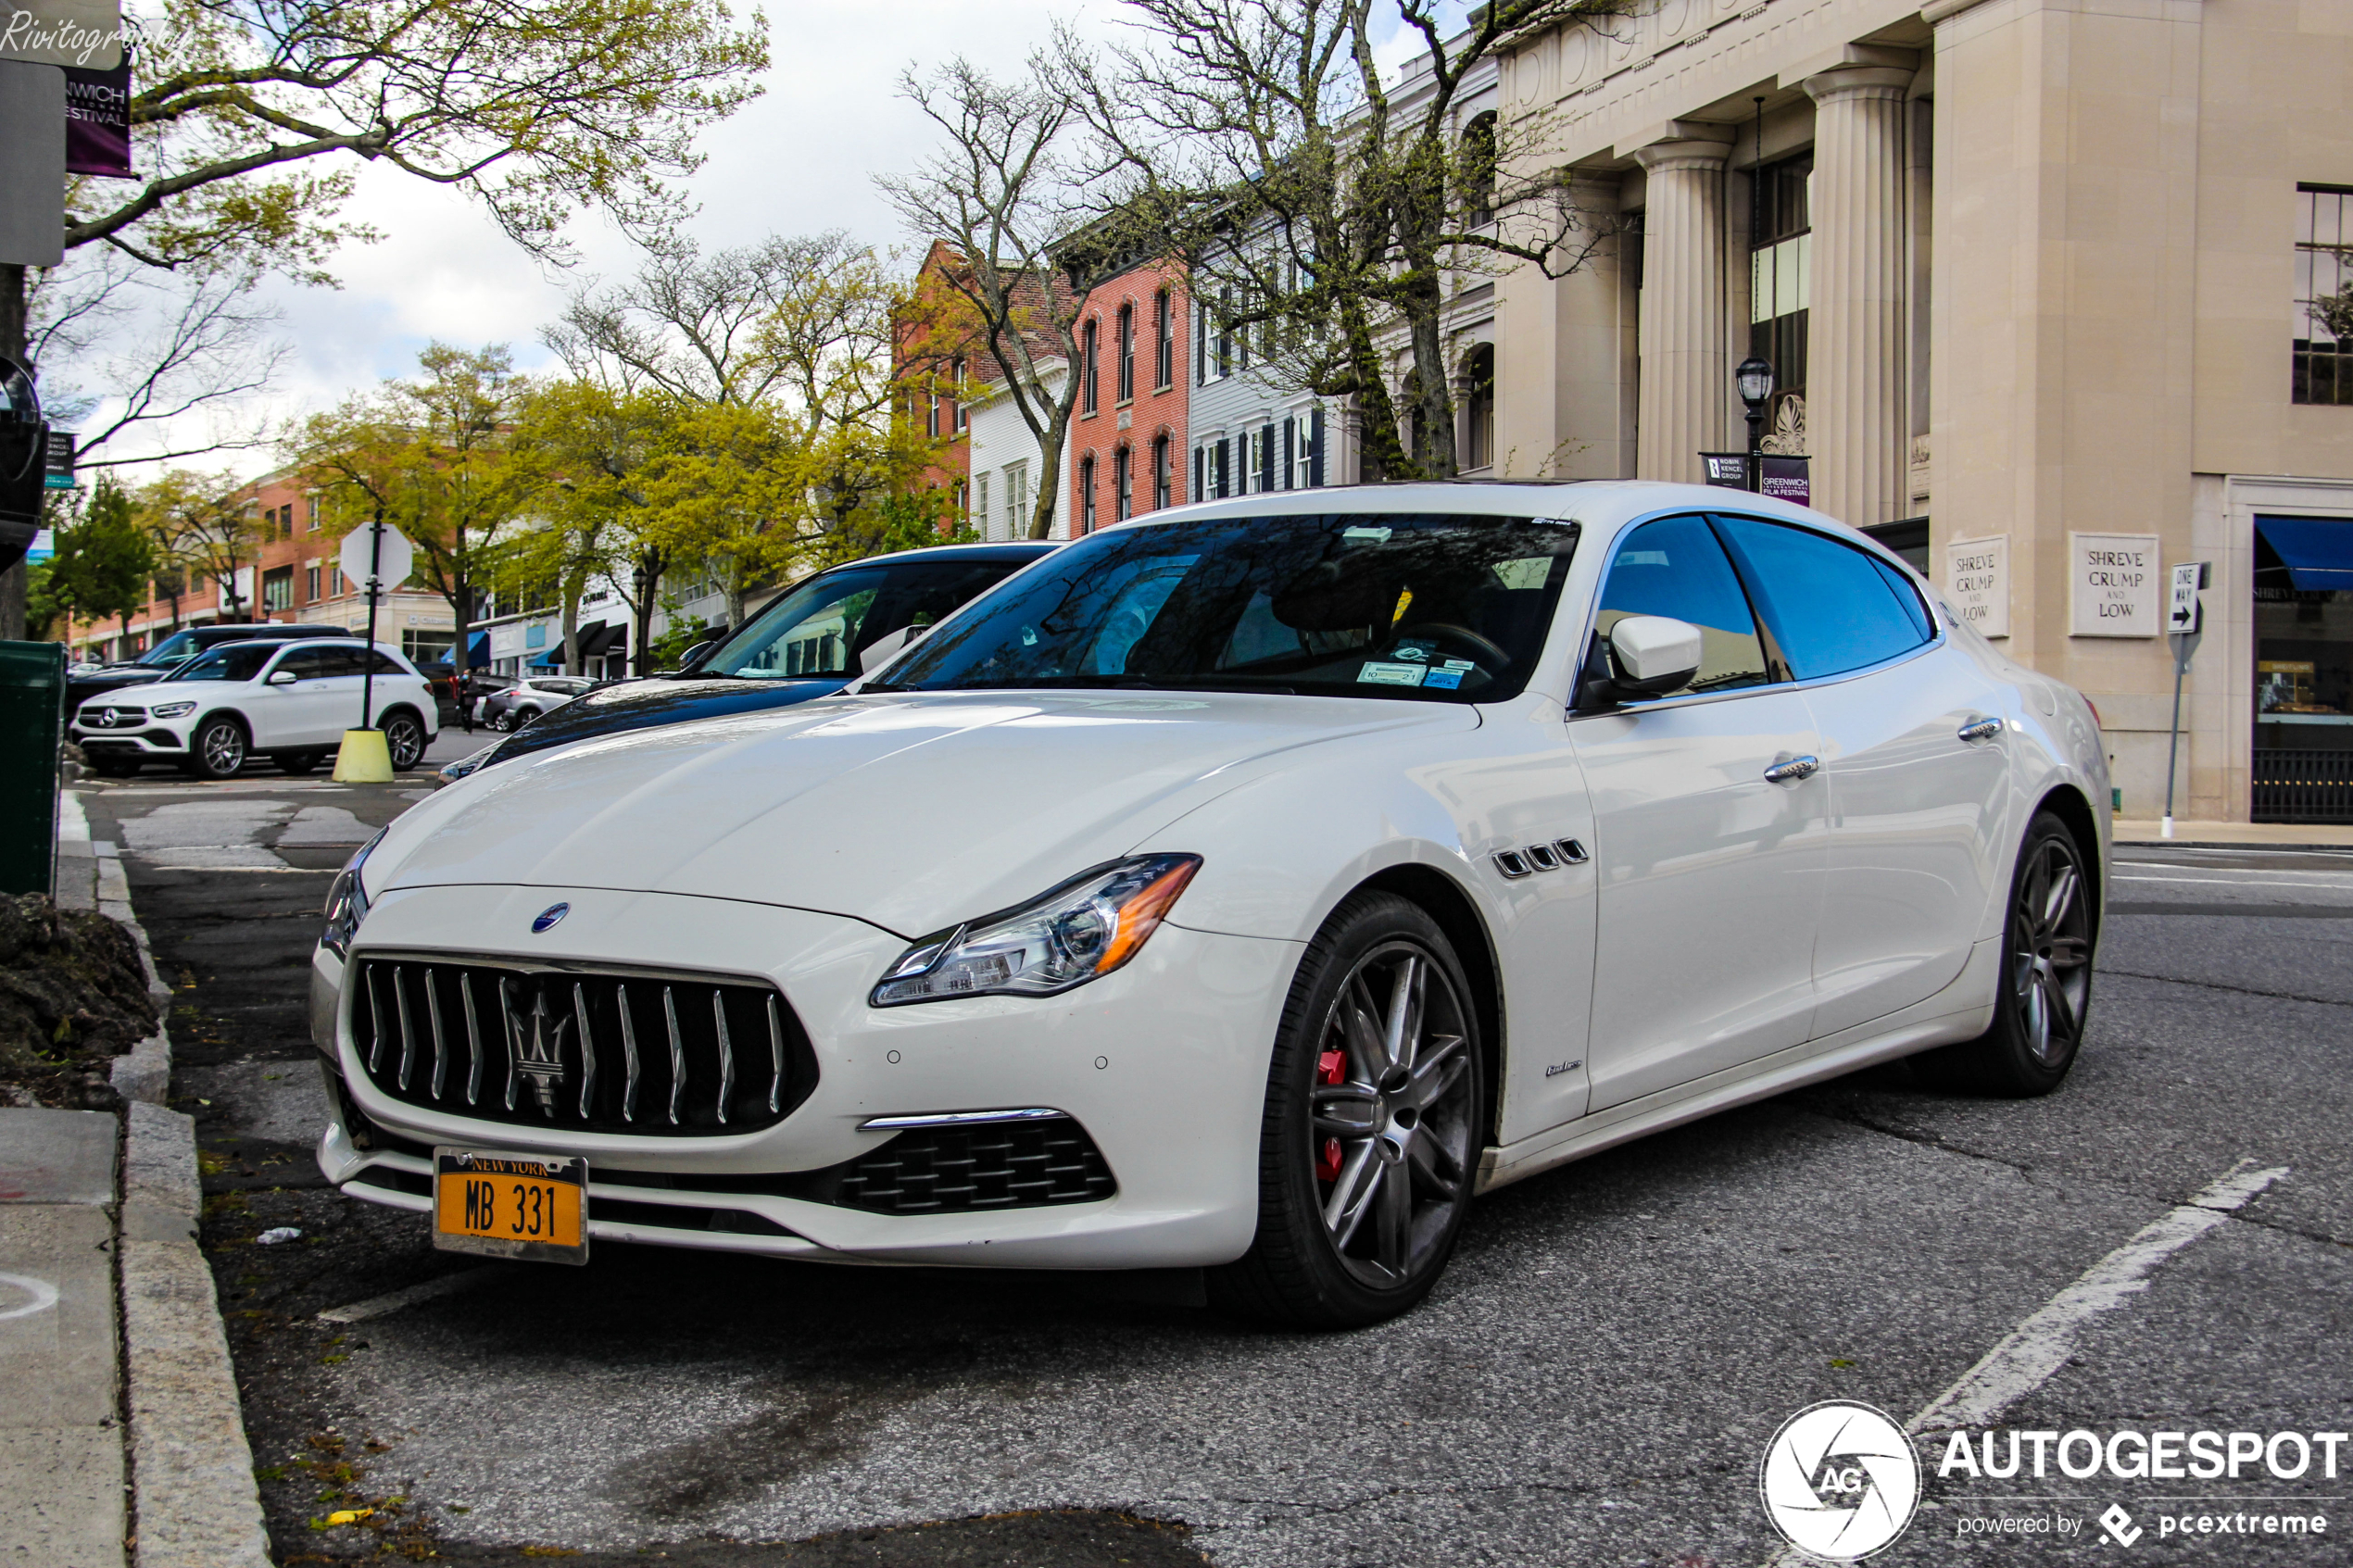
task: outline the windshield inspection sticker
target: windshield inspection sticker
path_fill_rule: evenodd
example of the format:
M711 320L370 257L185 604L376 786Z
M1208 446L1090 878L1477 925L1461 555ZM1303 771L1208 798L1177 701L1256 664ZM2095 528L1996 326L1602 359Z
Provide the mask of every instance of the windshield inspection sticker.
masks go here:
M1451 668L1442 670L1430 670L1421 684L1427 687L1453 689L1458 688L1464 676L1465 671Z
M1358 679L1360 683L1386 684L1410 686L1422 684L1428 672L1423 665L1411 663L1368 662L1362 666Z

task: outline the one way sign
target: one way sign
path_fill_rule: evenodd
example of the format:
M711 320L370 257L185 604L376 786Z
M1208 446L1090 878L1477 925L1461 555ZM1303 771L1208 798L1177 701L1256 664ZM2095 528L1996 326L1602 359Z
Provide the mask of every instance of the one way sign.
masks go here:
M2208 585L2209 563L2201 561L2175 564L2171 571L2171 588L2167 629L2171 633L2186 633L2200 630L2198 591Z

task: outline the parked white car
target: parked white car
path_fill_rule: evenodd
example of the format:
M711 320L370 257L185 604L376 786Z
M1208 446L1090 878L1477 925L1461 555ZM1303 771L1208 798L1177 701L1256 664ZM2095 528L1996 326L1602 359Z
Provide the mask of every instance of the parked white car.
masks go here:
M335 750L345 731L359 726L364 697L370 697L373 726L383 729L394 768L415 767L437 731L436 707L425 680L401 654L380 644L371 655L364 639L230 642L188 660L162 681L112 691L85 701L74 715L69 732L100 773L126 777L149 760L169 760L203 778L233 777L252 754L267 755L285 773L307 773Z
M1952 616L1902 561L1814 511L1718 488L1630 483L1397 485L1246 498L1155 514L1072 543L972 604L840 697L585 741L465 778L402 817L339 878L315 961L313 1022L339 1108L319 1148L324 1173L349 1195L426 1212L443 1247L573 1261L601 1237L834 1260L1082 1268L1206 1266L1215 1299L1302 1324L1363 1324L1410 1307L1443 1267L1473 1195L1669 1125L1897 1057L2000 1096L2055 1089L2082 1043L2109 849L2108 786L2095 714L2076 692L2013 663Z

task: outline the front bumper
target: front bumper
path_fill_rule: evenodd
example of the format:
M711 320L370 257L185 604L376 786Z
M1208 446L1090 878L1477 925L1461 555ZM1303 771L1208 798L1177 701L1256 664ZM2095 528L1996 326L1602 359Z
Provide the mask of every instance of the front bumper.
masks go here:
M775 985L801 1019L819 1063L816 1087L793 1113L766 1130L690 1137L573 1132L426 1110L380 1092L361 1066L342 991L345 966L321 948L313 959L313 1030L354 1115L328 1127L318 1150L324 1174L354 1196L422 1211L432 1145L577 1156L589 1161L590 1236L849 1261L1070 1268L1180 1267L1228 1262L1250 1245L1257 1210L1257 1148L1268 1053L1300 947L1164 925L1136 960L1114 975L1055 998L988 997L878 1010L866 1006L867 991L907 944L901 937L845 917L750 903L585 888L472 886L394 890L377 899L353 954L733 975ZM1050 1107L1083 1126L1117 1182L1108 1199L967 1212L893 1214L749 1187L794 1185L758 1179L835 1169L887 1145L896 1134L862 1127L875 1117ZM572 911L544 936L527 935L534 915L561 900Z

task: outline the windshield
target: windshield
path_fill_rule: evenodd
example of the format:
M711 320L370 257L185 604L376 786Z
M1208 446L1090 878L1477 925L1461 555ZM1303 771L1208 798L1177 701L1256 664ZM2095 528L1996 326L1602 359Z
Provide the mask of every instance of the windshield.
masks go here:
M1523 688L1545 639L1578 534L1574 524L1477 515L1364 513L1211 520L1118 527L1066 546L961 623L922 645L873 690L1082 686L1265 690L1461 702L1502 700Z
M168 681L198 681L251 682L274 655L285 645L275 640L232 643L186 661L164 679Z
M759 679L830 678L843 681L875 668L961 605L1018 569L1023 561L933 561L857 567L823 574L787 593L730 641L694 673Z
M152 666L167 666L178 663L189 657L195 650L195 640L191 633L183 631L170 636L136 660L139 664Z

